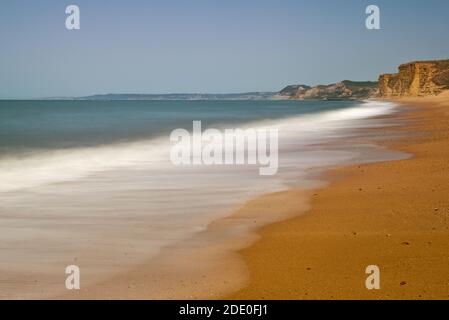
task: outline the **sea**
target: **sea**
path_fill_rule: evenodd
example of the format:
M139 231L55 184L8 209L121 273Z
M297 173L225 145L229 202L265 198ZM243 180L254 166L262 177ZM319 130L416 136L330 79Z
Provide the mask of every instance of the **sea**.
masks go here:
M131 100L96 101L92 100L0 100L0 297L10 299L53 297L65 293L66 265L79 265L83 276L82 286L88 286L156 259L166 247L180 243L205 230L211 222L227 216L248 200L262 195L297 187L313 189L326 183L320 177L324 170L341 165L404 157L376 145L373 139L367 140L375 128L386 128L396 125L384 117L401 111L395 103L380 101L172 100L135 101ZM259 175L259 165L175 165L170 159L170 151L173 146L170 135L174 129L192 130L193 121L201 121L203 130L213 128L220 130L274 128L278 131L278 169L275 175Z

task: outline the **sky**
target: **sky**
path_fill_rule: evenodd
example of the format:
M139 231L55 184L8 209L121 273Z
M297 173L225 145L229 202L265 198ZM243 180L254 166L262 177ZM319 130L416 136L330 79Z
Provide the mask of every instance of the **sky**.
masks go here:
M126 0L121 1L111 0L0 0L0 98L22 98L69 97L111 93L220 93L262 91L277 91L290 84L306 84L311 85L331 83L346 79L355 80L376 80L380 73L395 72L399 64L413 60L449 58L449 1L445 0L307 0ZM372 3L380 8L380 30L368 30L365 26L365 9ZM80 9L80 30L67 30L65 7L76 4Z

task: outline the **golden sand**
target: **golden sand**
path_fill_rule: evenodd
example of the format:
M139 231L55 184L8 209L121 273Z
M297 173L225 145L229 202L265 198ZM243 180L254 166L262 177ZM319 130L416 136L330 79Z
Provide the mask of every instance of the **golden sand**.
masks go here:
M333 170L330 174L339 176L329 186L315 192L311 202L311 209L303 215L264 227L258 231L261 238L258 242L240 252L249 269L249 284L243 289L225 298L234 299L449 299L449 92L436 97L409 99L402 99L405 108L412 105L414 111L399 115L401 119L413 121L404 128L410 133L423 132L420 136L412 135L398 141L383 141L388 147L414 154L411 159L347 167ZM365 286L366 277L365 270L368 265L379 265L381 286L380 290L367 290Z

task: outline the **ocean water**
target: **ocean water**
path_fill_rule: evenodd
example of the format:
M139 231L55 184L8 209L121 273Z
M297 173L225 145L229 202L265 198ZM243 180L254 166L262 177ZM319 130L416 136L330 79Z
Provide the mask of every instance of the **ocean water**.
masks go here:
M359 161L373 161L378 159L378 149L370 144L355 142L350 146L338 147L339 141L348 141L360 135L357 130L388 125L376 117L397 112L397 106L388 102L307 101L4 101L0 104L0 298L29 298L58 295L64 292L65 270L66 265L77 264L82 268L84 285L93 284L155 258L166 247L180 242L205 229L211 221L227 215L247 200L258 195L297 186L313 188L321 183L314 174L323 168ZM259 176L259 166L250 165L230 166L222 165L174 166L169 159L171 145L168 137L173 129L184 128L191 132L193 120L201 120L203 128L274 128L279 130L279 172L272 176Z

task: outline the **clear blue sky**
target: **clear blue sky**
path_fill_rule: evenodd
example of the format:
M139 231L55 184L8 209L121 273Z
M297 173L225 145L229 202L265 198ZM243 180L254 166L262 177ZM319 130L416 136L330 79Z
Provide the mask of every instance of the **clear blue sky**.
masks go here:
M255 91L276 91L288 84L303 83L308 84L329 83L344 79L361 80L376 80L379 73L395 71L398 64L411 60L449 58L449 1L445 0L310 0L306 1L270 0L178 0L122 0L68 0L1 0L0 5L0 98L22 98L61 96L78 96L99 93L143 93L204 92L217 93ZM377 4L381 10L381 31L370 31L365 28L365 7L370 4ZM69 31L65 29L65 7L71 4L79 5L81 12L81 30Z

